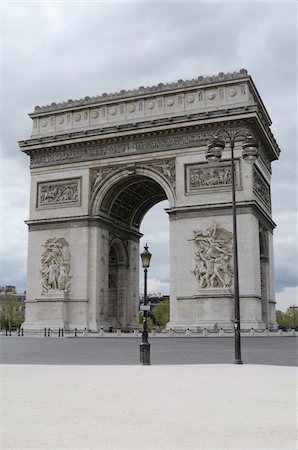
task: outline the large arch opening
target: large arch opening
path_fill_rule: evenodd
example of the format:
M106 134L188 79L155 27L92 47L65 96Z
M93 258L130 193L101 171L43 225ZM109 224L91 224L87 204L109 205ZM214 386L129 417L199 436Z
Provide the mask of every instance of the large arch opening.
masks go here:
M153 206L144 217L140 227L140 231L143 235L140 240L140 252L142 252L145 245L147 243L152 254L151 264L148 273L148 293L157 296L157 297L167 295L169 294L169 221L168 214L164 211L168 208L169 202L165 200ZM140 268L140 293L142 294L144 290L144 279L142 266Z
M169 292L168 247L169 233L168 216L163 210L173 201L172 188L165 178L153 172L153 177L143 173L136 173L129 175L126 172L114 175L104 181L98 188L98 195L94 199L93 209L95 213L94 216L105 229L108 246L106 253L109 262L104 270L102 266L98 269L97 279L101 286L106 282L106 287L100 289L99 306L98 311L104 311L104 317L98 315L98 321L106 326L115 328L128 329L134 328L139 325L139 295L143 288L143 277L140 271L140 253L142 249L143 241L147 240L154 254L154 263L150 271L149 286L151 290L165 294ZM107 271L106 276L102 275L102 270ZM101 307L104 301L105 306Z

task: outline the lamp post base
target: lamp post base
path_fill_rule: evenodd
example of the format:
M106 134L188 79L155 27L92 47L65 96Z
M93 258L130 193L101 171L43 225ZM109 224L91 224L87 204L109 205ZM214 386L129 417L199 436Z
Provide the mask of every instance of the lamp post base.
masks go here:
M147 342L142 342L140 345L140 363L143 365L150 365L150 344Z
M236 359L234 362L234 364L238 364L242 365L243 363L241 359Z

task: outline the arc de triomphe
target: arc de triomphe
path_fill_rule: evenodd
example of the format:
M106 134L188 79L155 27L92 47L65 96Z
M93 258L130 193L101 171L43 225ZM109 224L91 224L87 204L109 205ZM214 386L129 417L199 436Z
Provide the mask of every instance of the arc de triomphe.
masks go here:
M227 148L219 165L208 164L204 156L208 139L221 127L234 131L241 127L259 142L259 159L253 167L241 159L241 140L235 145L241 321L242 328L276 327L272 235L275 225L271 217L270 182L272 161L278 159L279 149L270 129L271 121L251 77L243 69L236 73L215 76L131 90L36 108L30 116L33 122L32 138L20 142L21 150L30 156L31 180L27 290L25 329L40 329L44 327L97 330L101 327L138 328L139 294L139 228L144 215L154 205L164 199L169 201L170 253L170 327L174 329L206 327L216 325L225 328L233 328L233 284L230 153Z

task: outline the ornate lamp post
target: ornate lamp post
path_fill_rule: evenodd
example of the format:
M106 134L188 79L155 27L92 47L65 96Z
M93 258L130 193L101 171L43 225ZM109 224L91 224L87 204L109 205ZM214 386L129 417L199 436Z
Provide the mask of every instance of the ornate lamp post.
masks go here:
M227 137L227 141L230 145L231 155L231 171L232 193L232 206L233 228L233 251L234 273L234 319L235 341L235 364L242 364L241 353L240 317L239 286L238 259L237 238L236 200L235 183L235 167L234 152L235 140L238 136L244 138L242 145L243 150L242 155L245 161L251 164L255 162L258 156L258 143L254 140L252 136L248 135L242 130L232 133L225 129L219 129L216 133L212 140L208 144L205 156L208 161L212 163L219 162L221 158L222 152L225 147L225 141L219 138Z
M147 321L148 309L147 286L147 272L150 265L151 254L146 243L144 250L141 254L142 266L144 269L144 298L143 307L144 317L143 322L142 341L140 345L140 363L143 365L150 365L150 345L148 341Z

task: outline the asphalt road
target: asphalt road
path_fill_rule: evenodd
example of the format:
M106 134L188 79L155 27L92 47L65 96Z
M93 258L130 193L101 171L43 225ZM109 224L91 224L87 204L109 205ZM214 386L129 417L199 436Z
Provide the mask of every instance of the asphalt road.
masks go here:
M0 363L5 364L85 365L130 365L139 364L139 350L140 338L56 338L6 337L2 336L0 340ZM151 364L228 364L234 362L234 338L177 338L173 337L165 338L154 337L150 339L151 349ZM297 366L297 337L242 337L242 359L244 364L259 364L289 366Z

